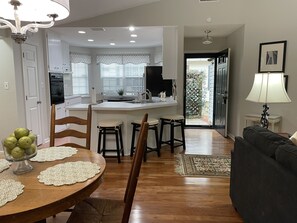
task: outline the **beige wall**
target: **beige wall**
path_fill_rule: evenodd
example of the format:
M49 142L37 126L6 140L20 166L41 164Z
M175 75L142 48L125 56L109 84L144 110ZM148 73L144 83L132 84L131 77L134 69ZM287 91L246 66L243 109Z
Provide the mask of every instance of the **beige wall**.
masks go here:
M16 92L15 76L13 52L13 45L12 40L8 37L2 37L0 40L0 50L1 54L0 65L0 95L1 107L0 124L1 128L0 135L0 140L9 135L14 129L18 124L19 119L18 116L18 111L17 113L18 107L16 97L17 97ZM3 88L3 82L8 82L9 86L8 91Z

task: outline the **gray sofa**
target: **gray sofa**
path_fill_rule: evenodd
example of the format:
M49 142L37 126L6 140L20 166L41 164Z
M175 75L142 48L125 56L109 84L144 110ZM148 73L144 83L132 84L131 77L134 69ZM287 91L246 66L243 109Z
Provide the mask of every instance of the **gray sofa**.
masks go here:
M259 126L252 126L244 129L243 133L243 137L236 137L235 142L234 149L231 154L230 198L234 207L242 217L245 223L297 223L297 147L288 139Z

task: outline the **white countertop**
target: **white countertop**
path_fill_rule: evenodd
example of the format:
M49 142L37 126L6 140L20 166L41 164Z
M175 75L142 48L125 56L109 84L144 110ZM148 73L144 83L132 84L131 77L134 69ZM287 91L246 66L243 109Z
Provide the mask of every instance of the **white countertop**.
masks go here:
M177 106L177 101L170 99L165 100L167 101L154 101L153 103L147 102L149 103L141 103L121 102L103 102L99 104L95 104L91 107L93 111L99 110L97 111L104 110L108 110L121 111L119 110L128 111L141 110L145 109L158 108L174 106ZM88 106L88 104L84 104L78 103L80 104L77 104L66 107L67 110L87 110Z

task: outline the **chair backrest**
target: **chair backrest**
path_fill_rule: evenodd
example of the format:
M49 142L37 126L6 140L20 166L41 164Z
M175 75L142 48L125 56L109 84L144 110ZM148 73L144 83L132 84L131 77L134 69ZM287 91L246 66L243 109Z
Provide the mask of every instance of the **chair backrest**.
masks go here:
M128 223L129 221L130 214L134 197L141 166L144 153L146 149L149 123L148 125L147 121L146 123L148 115L146 114L145 114L142 122L137 142L135 155L134 155L130 173L129 176L126 190L124 199L125 205L122 221L122 223Z
M68 116L60 119L56 119L55 109L55 105L53 104L51 108L51 114L50 135L50 146L69 146L73 147L78 148L90 149L91 133L92 108L90 104L88 107L87 115L86 119L81 118L73 116ZM64 138L67 137L72 137L82 139L86 140L85 141L85 145L81 145L77 143L73 142L68 142L57 145L55 145L55 139L60 138ZM67 125L70 124L66 129L59 132L55 132L55 127L58 125ZM73 129L72 130L70 126L74 126L73 124L79 125L80 126L84 126L85 130L85 131Z

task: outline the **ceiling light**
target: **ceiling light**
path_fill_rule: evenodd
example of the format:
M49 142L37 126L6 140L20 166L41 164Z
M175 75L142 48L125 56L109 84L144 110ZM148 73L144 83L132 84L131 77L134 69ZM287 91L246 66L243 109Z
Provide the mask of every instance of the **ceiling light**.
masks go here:
M209 33L212 31L208 30L205 30L205 32L206 36L204 38L203 36L202 43L205 45L212 44L213 42L213 38L209 36Z
M109 44L113 46L116 44L112 42Z
M11 37L18 43L23 43L27 38L26 31L34 32L38 32L38 28L49 28L53 26L56 20L61 20L67 18L69 15L69 0L9 0L2 0L0 3L0 29L11 28ZM21 26L21 21L29 22L33 22L23 26ZM15 20L15 25L13 25L9 20Z
M94 42L94 40L92 39L88 39L89 42Z
M137 34L131 34L131 37L136 38L137 36Z
M130 40L130 43L135 43L135 41L134 40Z
M135 29L135 27L131 26L129 28L130 31L134 31Z
M83 31L78 31L79 34L85 34L87 32Z

